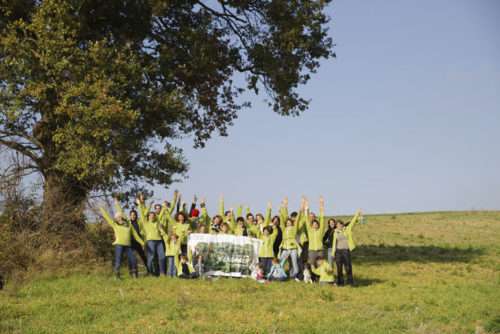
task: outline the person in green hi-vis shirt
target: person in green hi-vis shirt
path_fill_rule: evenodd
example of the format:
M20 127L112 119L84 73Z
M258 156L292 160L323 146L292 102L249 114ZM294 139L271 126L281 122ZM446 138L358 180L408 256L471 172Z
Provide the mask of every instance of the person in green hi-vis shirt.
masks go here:
M262 242L262 243L259 249L259 261L264 270L264 273L267 274L272 266L272 261L275 256L274 251L274 243L276 239L278 233L277 229L270 226L272 204L269 201L266 213L266 215L263 222L259 224L258 237Z
M280 247L280 257L279 255L281 266L288 260L290 261L290 271L289 275L293 280L299 273L299 268L298 259L300 252L300 247L297 241L297 235L300 228L305 204L303 199L301 207L295 220L288 216L288 198L285 198L280 209L281 220L280 218L282 233L282 241Z
M105 209L101 207L100 210L101 214L104 219L113 229L115 237L113 244L115 247L115 255L113 269L116 277L120 279L120 274L121 258L123 253L127 254L130 275L137 279L138 275L137 261L131 245L132 238L134 239L142 245L144 245L144 243L140 236L136 232L129 221L125 217L123 212L117 201L115 199L115 206L116 212L113 220Z

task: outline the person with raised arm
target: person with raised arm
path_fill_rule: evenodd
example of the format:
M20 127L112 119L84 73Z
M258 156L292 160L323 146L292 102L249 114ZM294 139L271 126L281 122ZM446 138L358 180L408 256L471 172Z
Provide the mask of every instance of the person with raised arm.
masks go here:
M210 217L206 208L206 204L204 198L200 203L201 210L201 214L200 219L207 228L209 234L216 234L220 232L221 231L221 227L223 223L223 218L221 215L217 214L211 218Z
M252 237L257 238L259 233L259 227L254 215L253 214L248 206L246 208L246 212L245 216L246 220L246 224L247 232L248 236Z
M156 276L162 275L166 275L166 263L165 250L161 230L165 228L159 221L154 211L147 212L144 208L144 201L139 198L137 202L138 202L140 216L139 219L139 225L142 232L145 237L146 243L146 247L147 265L149 272ZM158 267L155 266L154 262L155 256L158 261Z
M127 254L130 275L135 278L138 278L137 261L135 255L131 247L131 240L134 239L139 243L143 245L144 243L142 239L132 226L130 222L126 219L122 210L117 200L115 198L115 206L116 212L113 220L105 209L101 207L100 210L102 216L106 222L110 225L114 232L115 240L113 243L115 250L113 269L116 278L120 278L120 270L122 254Z
M323 238L325 231L324 203L322 195L320 198L320 213L319 220L312 216L308 214L309 212L308 202L306 200L306 215L305 213L306 220L305 224L308 236L309 241L308 258L308 263L314 266L316 260L319 256L323 256Z
M144 249L144 244L139 243L135 238L131 238L131 248L138 254L142 261L144 266L147 271L147 260L146 255ZM132 227L139 236L140 236L142 240L143 238L139 225L138 220L138 213L135 209L131 209L129 213L129 220L132 226Z
M288 198L284 198L280 211L283 237L281 245L280 261L283 266L288 259L290 262L290 271L289 275L291 279L296 278L299 273L298 257L299 255L300 247L297 241L297 234L299 230L305 204L302 202L300 210L295 220L289 217L288 216Z
M341 286L344 285L343 272L343 266L346 269L347 283L351 285L354 283L353 278L351 256L351 251L355 249L355 244L353 238L352 232L354 225L358 223L362 214L361 210L358 210L347 225L341 220L337 220L336 228L335 228L332 246L333 253L337 268L337 285Z
M258 238L263 241L259 249L259 261L263 268L266 275L267 275L272 265L272 260L275 256L273 248L274 244L277 234L277 229L273 229L270 225L272 205L269 201L266 212L266 216L260 227L258 234Z
M162 235L166 248L167 272L167 277L176 277L177 273L176 271L177 269L180 253L181 255L181 244L179 239L177 235L173 233L168 234L163 232Z
M327 223L327 229L323 238L323 244L325 252L325 256L327 259L329 264L333 267L334 262L333 259L333 249L332 247L333 243L333 239L336 222L335 218L330 218Z
M181 254L187 255L187 238L191 231L191 227L188 215L182 210L175 214L175 218L169 215L167 217L169 224L172 227L168 230L177 235L181 244ZM176 192L177 195L180 196L181 195Z

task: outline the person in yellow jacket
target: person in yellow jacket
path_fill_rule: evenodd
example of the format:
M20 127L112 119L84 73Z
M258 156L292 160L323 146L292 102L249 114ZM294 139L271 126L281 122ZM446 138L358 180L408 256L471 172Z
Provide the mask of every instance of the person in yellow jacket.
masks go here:
M312 272L316 275L319 276L319 283L322 284L333 284L334 282L334 272L332 266L322 257L324 256L320 256L316 258L315 263L312 267L311 265Z
M198 275L190 261L189 261L187 256L183 255L181 255L177 267L177 275L179 278L188 279L198 278Z
M139 222L139 226L146 240L146 251L148 271L156 276L162 275L166 275L166 263L165 250L161 232L164 228L157 218L157 217L154 211L150 211L146 217L144 213L146 212L140 202L139 211L140 217ZM154 262L155 256L158 261L158 267L156 267Z
M246 210L246 221L245 223L247 231L247 235L251 237L257 237L259 229L257 222L254 216L251 212L249 207L247 207Z
M236 220L236 225L233 230L233 234L237 236L248 236L247 228L246 228L245 224L245 220L242 216L238 216L238 217Z
M119 206L119 205L116 201L115 206L118 208L113 220L104 208L100 208L102 216L107 223L112 227L115 236L115 240L113 243L115 250L115 255L113 269L115 275L118 279L120 276L120 270L122 254L126 252L128 261L130 275L136 279L138 276L137 261L131 245L131 241L132 239L136 240L139 244L144 245L144 242L134 229L129 221L125 219L123 212Z
M216 234L220 232L222 224L224 223L223 217L222 216L218 214L210 218L207 211L205 202L204 198L200 203L201 210L201 214L200 221L205 222L204 224L207 226L208 233L211 234Z
M282 206L280 211L281 219L280 218L282 233L282 241L280 247L280 261L283 266L288 259L290 262L290 270L289 274L290 278L295 278L299 273L298 257L300 252L300 247L297 239L297 235L300 228L300 223L302 220L304 206L303 204L295 220L288 216L288 198L285 198L282 203Z
M262 243L259 249L259 262L262 266L266 275L268 273L272 265L272 261L275 256L273 247L278 233L277 229L275 229L269 226L271 218L271 204L269 201L266 216L261 224L260 229L258 233L258 237L262 242Z
M188 236L191 232L191 228L190 223L186 214L183 211L176 213L175 218L172 218L170 215L168 218L169 223L171 227L171 232L177 235L180 241L181 245L181 253L186 256L187 252L187 242Z
M325 232L324 202L324 200L321 195L320 200L320 214L319 219L313 218L309 214L308 203L306 200L305 214L306 220L305 225L309 241L308 250L308 263L312 265L316 262L316 258L323 255L323 239Z
M167 235L165 232L162 236L166 247L167 271L167 277L177 277L177 269L180 253L181 255L181 243L177 235L173 233Z
M361 210L358 210L352 219L346 226L342 220L337 220L337 222L333 237L332 250L334 253L334 258L337 268L337 285L341 286L344 285L343 272L343 267L346 266L347 284L353 284L353 280L351 256L351 252L356 247L353 239L352 232L354 226L359 220L362 215Z

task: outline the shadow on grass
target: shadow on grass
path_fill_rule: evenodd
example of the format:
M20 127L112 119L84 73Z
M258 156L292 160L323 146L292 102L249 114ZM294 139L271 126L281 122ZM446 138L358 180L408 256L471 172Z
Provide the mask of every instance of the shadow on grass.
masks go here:
M354 275L354 285L352 285L353 288L360 287L365 287L373 285L378 284L385 282L386 281L378 279L362 278L356 277L355 273Z
M411 261L425 263L436 262L441 263L452 262L461 262L465 263L469 262L475 258L484 254L484 250L480 248L451 248L435 246L406 246L394 245L390 246L384 245L359 245L354 251L353 258L355 263L385 263Z

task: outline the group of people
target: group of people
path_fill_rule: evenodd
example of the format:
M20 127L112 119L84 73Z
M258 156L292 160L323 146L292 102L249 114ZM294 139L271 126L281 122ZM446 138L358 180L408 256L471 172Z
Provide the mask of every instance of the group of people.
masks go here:
M235 211L231 209L225 211L223 197L221 196L218 213L212 216L208 215L205 200L201 200L199 204L195 195L189 211L186 204L181 201L181 196L176 190L172 201L161 204L147 204L141 194L136 201L137 209L131 209L127 217L117 199L113 218L105 209L101 208L102 216L114 230L115 238L115 255L113 269L116 276L120 278L120 269L123 252L127 255L129 270L132 277L138 277L138 268L135 253L143 260L149 275L188 278L203 277L203 266L200 260L193 262L187 248L188 237L190 233L228 234L257 238L262 241L259 250L259 263L253 268L252 277L258 281L295 279L307 282L316 281L322 284L353 284L351 252L355 247L352 231L354 226L363 218L360 209L349 222L333 218L325 222L325 207L324 198L320 198L318 216L310 210L308 200L303 196L299 210L289 213L287 197L283 200L277 214L272 217L272 206L269 202L265 214L258 213L254 214L247 207L244 215L242 205ZM333 267L336 266L336 281ZM344 281L344 269L346 276Z

